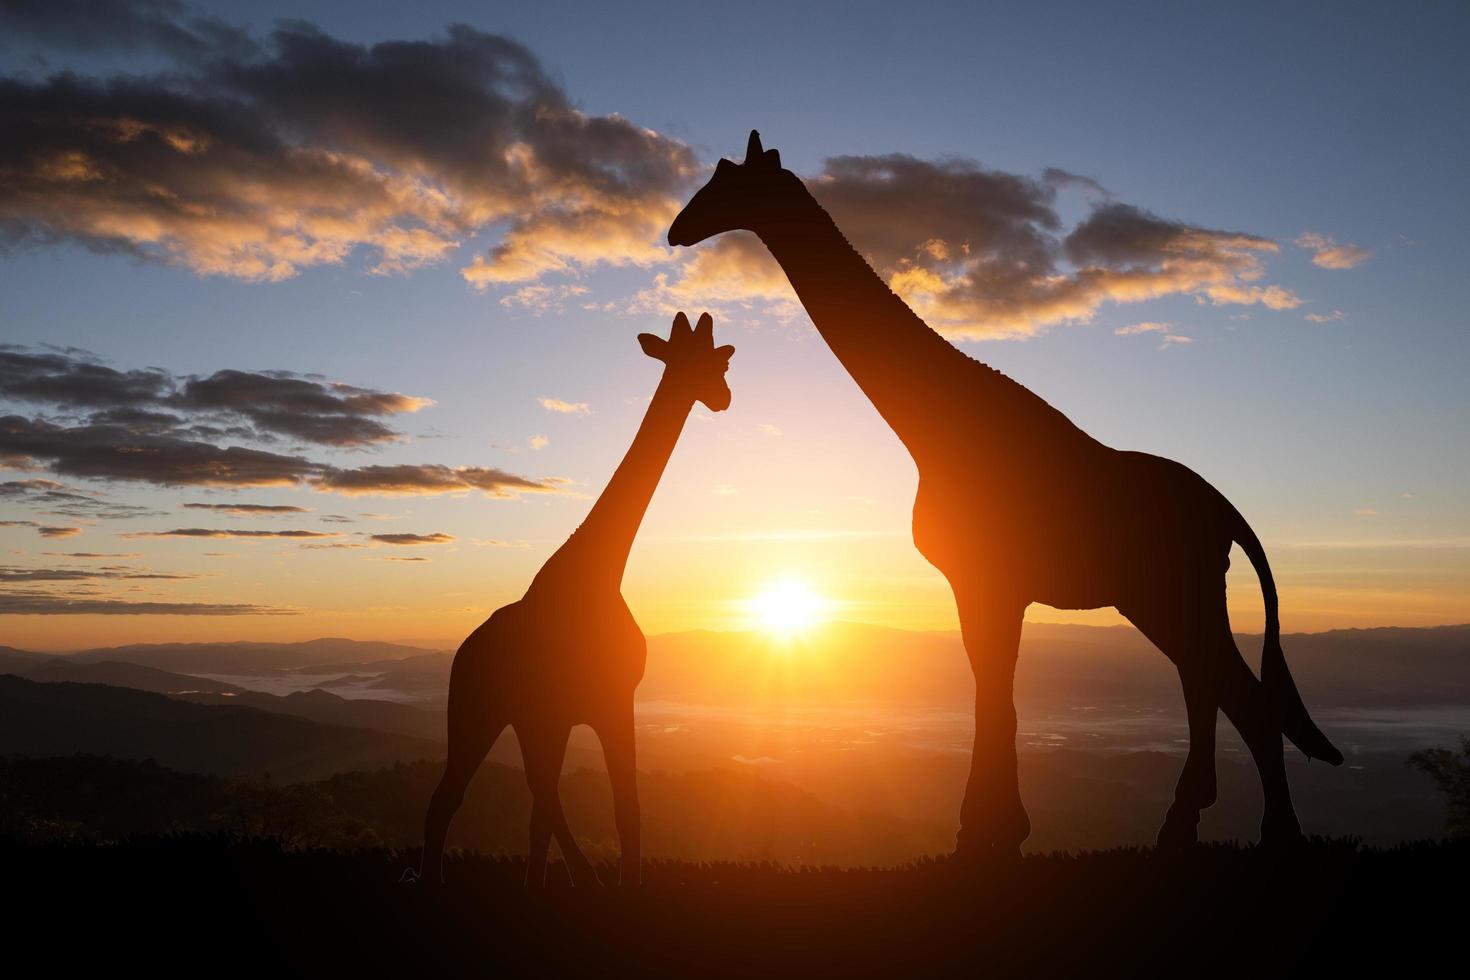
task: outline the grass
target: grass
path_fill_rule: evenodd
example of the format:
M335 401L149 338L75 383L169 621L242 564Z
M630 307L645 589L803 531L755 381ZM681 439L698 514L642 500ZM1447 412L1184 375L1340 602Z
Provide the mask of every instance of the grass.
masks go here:
M881 869L785 868L772 865L649 861L640 888L572 889L554 865L551 888L525 890L522 859L455 853L446 865L449 885L440 892L397 882L412 855L388 850L287 850L274 841L211 836L136 838L116 844L0 845L13 908L3 921L15 944L51 951L57 966L143 966L167 975L221 966L285 974L564 976L597 975L803 977L955 974L1048 976L1281 974L1355 968L1381 958L1399 970L1445 957L1456 960L1470 842L1429 842L1375 850L1349 840L1316 840L1284 856L1231 845L1204 846L1180 855L1137 849L1029 856L961 871L943 859Z

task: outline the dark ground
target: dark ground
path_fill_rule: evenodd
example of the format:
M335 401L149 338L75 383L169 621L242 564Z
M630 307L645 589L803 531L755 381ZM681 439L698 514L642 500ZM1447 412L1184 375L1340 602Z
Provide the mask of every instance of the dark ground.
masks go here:
M1423 843L1382 850L1320 839L1285 856L1220 844L1170 856L1140 849L1032 856L960 872L943 860L883 870L790 870L767 865L649 862L642 887L574 890L564 884L533 893L521 887L522 860L457 854L448 865L449 886L441 893L396 881L412 856L395 851L287 851L274 842L196 836L135 839L118 844L0 844L9 910L2 919L12 964L43 955L34 972L69 976L85 966L168 975L267 970L282 976L640 975L772 977L962 975L1309 976L1379 967L1399 974L1432 963L1439 975L1458 975L1463 957L1464 885L1470 866L1470 842Z

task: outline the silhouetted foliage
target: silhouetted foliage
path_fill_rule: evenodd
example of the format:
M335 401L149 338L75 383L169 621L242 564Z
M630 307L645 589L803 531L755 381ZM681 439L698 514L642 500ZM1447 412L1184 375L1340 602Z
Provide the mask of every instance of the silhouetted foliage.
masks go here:
M1409 757L1408 764L1431 778L1443 795L1447 810L1445 832L1453 838L1470 838L1470 738L1462 736L1459 754L1444 748L1434 748L1418 751Z

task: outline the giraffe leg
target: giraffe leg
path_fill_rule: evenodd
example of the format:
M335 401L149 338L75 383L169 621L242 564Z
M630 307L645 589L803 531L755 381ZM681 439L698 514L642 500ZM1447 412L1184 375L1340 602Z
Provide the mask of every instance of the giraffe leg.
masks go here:
M641 820L637 785L635 733L632 702L630 697L609 718L598 726L598 733L602 743L613 796L615 818L620 844L620 885L641 884Z
M1181 847L1197 842L1200 811L1214 804L1217 792L1215 746L1222 673L1229 657L1239 657L1231 644L1229 624L1224 605L1223 581L1196 587L1166 587L1153 605L1124 609L1130 620L1175 663L1181 680L1188 719L1190 745L1171 804L1157 838L1160 847Z
M1190 737L1189 749L1176 786L1175 797L1156 839L1159 847L1179 847L1197 843L1200 812L1215 802L1217 791L1215 748L1218 709L1218 693L1202 675L1201 670L1181 668L1180 674L1184 692Z
M1302 839L1301 829L1291 798L1284 765L1282 735L1278 720L1263 687L1235 648L1232 639L1231 648L1234 656L1227 661L1221 691L1221 704L1227 716L1246 742L1262 780L1264 811L1261 827L1261 844L1274 846L1294 844Z
M963 638L976 683L975 730L971 769L962 806L956 855L974 857L988 852L1015 854L1030 832L1030 822L1020 798L1015 744L1017 723L1013 697L1013 685L1024 603L998 602L982 593L956 589Z
M462 803L465 790L484 758L505 726L505 721L450 727L448 757L444 773L432 795L425 819L424 846L416 878L435 884L443 884L442 862L449 824Z
M526 884L531 887L543 887L550 837L556 838L574 885L595 885L599 883L596 872L577 844L566 821L559 795L559 781L570 725L528 727L521 736L523 759L528 783L533 799Z

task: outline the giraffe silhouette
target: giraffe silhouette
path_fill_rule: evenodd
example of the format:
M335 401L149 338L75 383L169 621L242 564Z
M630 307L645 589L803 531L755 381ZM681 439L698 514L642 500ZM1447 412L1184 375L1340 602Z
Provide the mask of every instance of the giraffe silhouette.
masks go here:
M870 268L803 184L752 131L743 165L723 159L668 229L669 244L686 247L733 229L754 232L783 269L819 333L914 458L919 475L912 525L914 545L950 582L976 684L974 747L955 851L960 858L1015 852L1031 831L1018 786L1013 682L1024 610L1033 601L1068 610L1115 606L1175 663L1182 681L1191 745L1158 841L1165 846L1195 842L1200 812L1215 801L1215 727L1220 709L1240 731L1259 771L1264 791L1263 842L1287 842L1301 837L1283 764L1282 733L1308 755L1340 765L1342 756L1309 718L1281 652L1277 594L1263 547L1245 520L1223 495L1183 464L1147 454L1114 450L1098 442L1031 391L958 350L922 321ZM1226 608L1225 577L1232 542L1239 543L1257 571L1265 603L1266 633L1259 681L1234 645Z
M733 346L714 347L712 318L706 312L693 329L682 312L675 317L668 340L644 333L638 338L644 352L666 366L630 449L582 524L547 561L520 600L499 609L464 641L453 660L448 701L448 757L445 770L428 806L421 864L409 877L442 882L442 859L448 827L478 766L507 724L515 728L532 797L527 884L543 884L550 838L555 835L575 884L598 884L598 876L571 834L559 800L558 783L570 728L581 723L593 728L603 745L621 850L620 881L634 884L640 880L640 816L636 780L633 696L645 670L646 640L619 591L630 548L690 411L697 400L716 413L727 408L731 397L725 378Z

